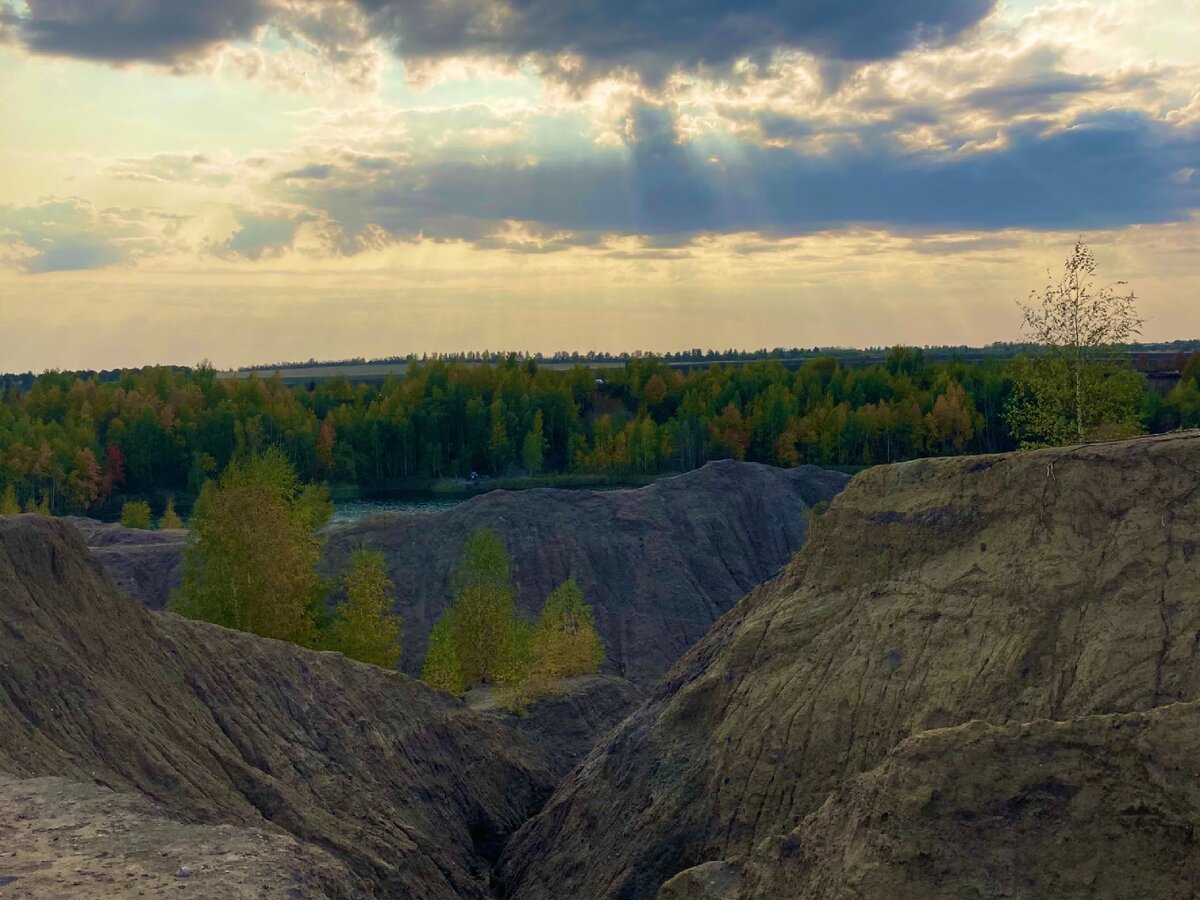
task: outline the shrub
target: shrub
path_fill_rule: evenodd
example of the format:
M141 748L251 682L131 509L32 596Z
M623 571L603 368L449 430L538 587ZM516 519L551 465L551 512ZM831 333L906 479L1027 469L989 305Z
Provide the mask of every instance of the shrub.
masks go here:
M151 529L151 513L149 504L145 501L126 501L122 506L120 517L120 524L126 527L147 530Z

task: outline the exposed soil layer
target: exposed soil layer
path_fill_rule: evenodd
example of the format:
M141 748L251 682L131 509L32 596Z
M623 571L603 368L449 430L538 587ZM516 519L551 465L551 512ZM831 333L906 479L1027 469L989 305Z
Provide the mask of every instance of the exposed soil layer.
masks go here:
M115 589L68 524L33 516L0 517L0 772L18 780L53 776L143 794L181 824L233 826L292 836L321 850L351 873L345 889L351 895L475 898L492 897L491 867L510 833L544 801L554 783L549 764L533 739L403 675L344 659L147 610Z
M551 694L538 699L519 715L510 714L498 705L495 690L488 686L473 688L464 698L472 709L501 717L513 727L534 739L546 754L556 779L563 777L584 757L589 753L599 740L636 708L645 693L630 681L606 675L588 675L565 679L556 684Z
M1180 719L1177 748L1166 725L1104 718L1200 699L1200 434L1189 433L1124 442L986 457L923 460L867 470L834 500L798 557L779 578L749 594L665 675L642 706L605 739L510 842L502 862L503 877L513 898L653 898L668 878L710 860L741 864L762 846L789 836L813 872L763 881L750 869L727 894L740 897L841 897L839 882L876 884L854 868L861 853L863 867L893 865L888 849L870 848L871 834L893 834L875 819L871 784L928 784L928 821L913 833L911 847L940 834L964 856L923 873L920 855L895 871L916 881L910 896L1050 896L1058 889L1046 872L1084 859L1059 843L1081 841L1097 859L1105 852L1103 838L1080 817L1093 808L1104 823L1123 821L1118 858L1146 874L1161 864L1159 896L1191 896L1196 769L1187 761L1195 730L1191 706L1150 716ZM1030 881L1005 882L986 859L964 860L991 839L1026 852ZM1044 824L1002 837L992 814L1011 799L1018 824L1026 809L1045 810ZM1093 896L1124 896L1120 872L1097 863ZM878 809L901 822L916 815L906 800L882 798ZM936 734L895 749L911 736L974 721L986 723L947 738ZM910 772L921 746L939 748L926 773ZM824 819L805 830L802 823L819 810ZM1076 799L1055 798L1060 781ZM954 799L959 776L969 796Z

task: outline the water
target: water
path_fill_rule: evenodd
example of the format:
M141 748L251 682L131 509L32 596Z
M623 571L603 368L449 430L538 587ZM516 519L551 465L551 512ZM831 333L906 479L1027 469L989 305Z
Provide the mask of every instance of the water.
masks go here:
M466 497L419 497L381 500L366 500L339 502L335 504L331 522L338 523L352 522L382 513L411 514L436 511L448 509L461 503Z

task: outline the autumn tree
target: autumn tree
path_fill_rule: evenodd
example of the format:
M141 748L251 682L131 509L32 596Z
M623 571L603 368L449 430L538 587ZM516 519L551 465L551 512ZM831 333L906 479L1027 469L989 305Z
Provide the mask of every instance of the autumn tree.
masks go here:
M6 487L4 492L0 497L0 515L10 515L19 514L21 511L17 498L14 485L10 482Z
M533 700L553 692L555 683L564 678L596 672L603 659L603 646L594 624L594 616L572 576L549 594L536 624L519 623L510 633L510 644L503 656L505 667L497 681L499 704L514 712L523 712Z
M401 653L400 637L401 621L392 611L395 586L387 574L383 555L378 552L361 549L353 552L343 579L345 598L335 609L325 642L327 649L336 650L350 658L388 669L395 668Z
M333 452L336 435L332 415L327 413L320 427L316 442L316 455L326 473L332 473L335 466Z
M527 474L539 474L543 466L546 443L544 432L544 417L542 411L538 409L535 413L532 427L525 437L522 448L522 460Z
M168 499L159 521L159 529L180 529L184 527L183 523L175 509L173 497Z
M1125 343L1140 331L1143 321L1136 312L1136 295L1115 290L1126 282L1099 287L1095 286L1096 262L1091 250L1080 240L1065 263L1062 277L1048 282L1041 294L1033 290L1028 304L1022 304L1025 334L1041 348L1033 358L1016 361L1011 370L1015 388L1005 411L1006 420L1022 446L1045 446L1085 440L1092 436L1117 438L1139 433L1137 401L1142 389L1138 375L1103 358L1105 352Z
M468 685L494 679L502 663L501 656L508 643L515 616L509 558L500 539L491 530L481 529L473 534L465 544L460 564L454 578L455 595L453 604L454 640L463 677Z
M961 452L976 432L982 420L969 396L958 382L951 382L945 391L935 401L932 409L925 418L926 428L931 445L945 451Z
M595 627L593 614L573 576L554 589L545 602L533 636L533 668L540 675L552 678L560 678L595 672L603 659L603 645Z
M126 501L122 506L120 516L120 524L126 527L147 530L152 527L150 505L145 501Z
M325 487L301 485L293 467L279 450L272 449L263 454L231 462L218 480L206 482L194 507L183 564L183 585L171 604L181 614L233 628L312 647L317 643L317 620L325 590L316 568L320 546L314 530L332 514Z
M428 639L428 645L421 675L422 680L433 687L451 694L461 694L466 688L455 645L455 629L453 609L446 611L433 626Z
M432 635L423 676L431 684L441 681L466 687L481 683L508 683L520 678L524 670L523 658L527 655L529 640L528 628L520 619L514 607L509 558L500 539L491 530L481 529L471 536L464 546L460 562L453 579L454 600L435 627L436 644Z
M76 450L70 472L67 474L64 486L64 494L70 504L84 510L88 509L101 495L104 483L103 472L91 448L85 447Z

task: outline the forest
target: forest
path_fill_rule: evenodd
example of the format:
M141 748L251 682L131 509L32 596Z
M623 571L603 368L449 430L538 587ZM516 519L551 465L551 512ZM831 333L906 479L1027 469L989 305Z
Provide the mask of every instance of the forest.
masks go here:
M1006 415L1020 361L930 361L920 349L896 347L879 364L849 368L833 357L814 358L795 371L772 359L681 372L657 357L631 358L622 367L552 369L515 354L495 363L436 359L412 364L406 375L375 386L334 379L298 388L252 374L223 380L212 366L143 368L103 379L92 373L46 372L25 384L7 383L0 407L0 512L22 509L112 517L124 499L146 499L158 513L170 500L187 511L206 480L222 472L231 461L279 448L305 482L329 482L337 495L375 496L428 489L438 479L478 476L588 475L619 481L693 469L712 459L732 458L785 466L807 463L853 468L922 456L1003 451L1018 446ZM1122 379L1137 379L1135 419L1144 432L1200 425L1200 353L1182 365L1182 378L1164 395L1133 369L1122 370Z

